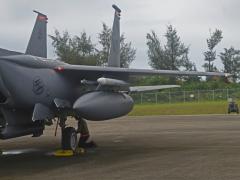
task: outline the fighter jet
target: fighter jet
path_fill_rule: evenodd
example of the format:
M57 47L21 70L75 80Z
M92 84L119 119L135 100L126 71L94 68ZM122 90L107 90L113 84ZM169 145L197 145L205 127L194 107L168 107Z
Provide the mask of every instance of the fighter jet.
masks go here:
M181 76L226 76L226 73L216 72L189 72L183 71L161 70L135 69L120 68L120 18L121 10L114 4L114 17L110 53L107 67L88 66L80 65L72 65L56 60L46 59L46 26L47 18L44 14L39 13L32 35L25 54L5 56L0 57L0 139L6 139L29 135L33 135L33 137L38 137L42 135L46 125L51 125L53 120L57 119L57 125L61 127L62 137L61 144L63 149L69 149L75 151L77 147L86 145L89 139L89 134L86 122L85 120L99 121L108 120L126 115L133 109L134 102L129 93L133 91L145 91L176 87L176 85L160 86L131 87L128 79L132 76L160 75ZM78 124L77 128L67 126L67 120L69 116L73 117L77 120ZM77 135L79 132L81 136L78 144Z

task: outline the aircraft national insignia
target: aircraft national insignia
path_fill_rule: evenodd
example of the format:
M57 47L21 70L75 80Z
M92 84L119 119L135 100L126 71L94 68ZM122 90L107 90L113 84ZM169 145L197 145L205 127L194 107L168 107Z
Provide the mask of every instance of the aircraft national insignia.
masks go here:
M33 81L33 92L37 95L41 95L44 91L44 84L42 80L41 81L40 77L36 77Z

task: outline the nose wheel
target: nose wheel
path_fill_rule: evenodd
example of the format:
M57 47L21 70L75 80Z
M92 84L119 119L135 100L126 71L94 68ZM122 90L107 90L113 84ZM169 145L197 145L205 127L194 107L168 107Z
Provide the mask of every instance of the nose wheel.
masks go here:
M78 146L77 133L75 129L76 128L71 127L67 127L62 129L62 149L65 150L73 150L71 151L75 152Z
M62 150L69 150L73 152L75 152L80 148L92 148L97 147L96 143L94 141L90 140L90 136L88 128L86 121L81 118L76 118L78 121L78 126L77 131L75 128L71 127L66 127L65 121L66 123L67 118L63 116L64 117L59 117L55 131L55 134L56 136L58 124L61 128L62 132L62 137L61 142ZM78 143L78 139L77 134L80 134L80 138Z

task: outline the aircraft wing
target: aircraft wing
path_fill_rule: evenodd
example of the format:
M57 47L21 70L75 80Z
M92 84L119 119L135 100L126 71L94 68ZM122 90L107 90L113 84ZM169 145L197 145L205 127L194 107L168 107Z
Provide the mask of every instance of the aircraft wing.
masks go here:
M5 49L0 48L0 56L5 56L18 55L22 54L22 53L14 51L12 51Z
M156 75L189 76L226 76L226 73L212 72L198 72L194 71L190 72L184 71L160 70L137 69L120 68L120 15L121 11L116 5L112 5L115 11L114 15L114 19L112 31L111 45L108 62L108 67L87 66L66 64L61 67L56 67L56 70L60 72L69 74L71 79L80 80L84 79L89 80L93 80L95 81L101 77L110 78L112 83L121 85L125 84L123 82L113 81L116 80L128 80L129 76L135 76Z
M112 77L117 79L121 79L123 80L128 79L129 76L138 76L157 75L178 76L217 76L228 77L229 75L230 74L219 72L208 72L188 71L184 71L164 70L160 70L140 69L130 69L126 68L110 67L89 66L77 65L71 65L67 64L59 67L56 67L55 70L64 73L72 75L73 77L77 77L81 79L84 79L95 80L101 77Z
M118 88L120 91L133 92L140 92L149 91L165 89L180 87L179 85L163 85L145 86L138 86L130 87L130 85L128 82L121 80L109 78L102 77L102 78L97 79L96 83L98 84L96 90L107 89L105 88L110 89L114 88L114 89ZM89 85L87 81L81 81L81 83L86 84L84 85Z

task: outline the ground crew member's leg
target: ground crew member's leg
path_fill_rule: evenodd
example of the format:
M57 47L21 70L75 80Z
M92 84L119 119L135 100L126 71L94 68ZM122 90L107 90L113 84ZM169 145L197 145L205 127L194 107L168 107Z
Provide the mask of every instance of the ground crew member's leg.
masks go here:
M97 146L95 142L91 140L89 130L87 124L85 120L81 118L79 118L78 121L78 130L76 130L80 133L80 137L78 145L79 147L88 148L95 147Z

